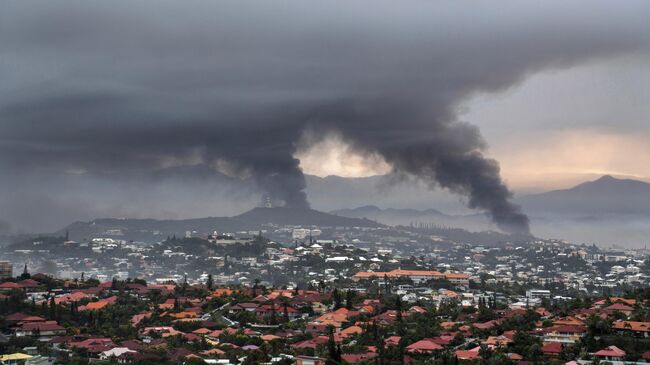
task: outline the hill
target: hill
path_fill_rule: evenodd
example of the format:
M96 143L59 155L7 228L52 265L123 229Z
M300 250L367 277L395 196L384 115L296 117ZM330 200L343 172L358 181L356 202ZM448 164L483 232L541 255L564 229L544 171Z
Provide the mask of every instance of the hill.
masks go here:
M76 222L55 233L55 235L65 235L65 231L69 232L71 238L77 240L90 237L109 236L125 239L140 240L150 240L157 235L160 240L172 235L183 236L187 230L201 234L208 234L216 230L222 232L229 232L258 230L269 225L285 225L331 227L335 226L354 227L380 227L382 224L366 219L342 217L310 209L278 208L255 208L242 214L231 217L212 217L176 220L134 219L120 219L110 218L98 219L87 222Z
M337 226L352 227L356 226L361 227L380 227L383 225L372 220L361 218L339 216L310 209L276 208L256 208L232 218L248 225L253 224L256 228L265 224L288 225L300 225L305 226L314 225L324 227L333 227Z
M420 222L440 218L449 218L451 217L437 210L433 209L420 210L416 209L405 209L389 208L383 209L373 205L367 205L356 208L340 209L331 211L330 213L339 216L354 218L364 218L392 225L404 225L416 221Z
M607 175L596 180L583 183L569 189L557 190L522 197L517 199L517 203L522 205L525 211L532 215L562 214L571 215L597 216L608 215L650 215L650 184L641 181L628 179L620 179Z
M401 225L407 226L413 224L418 225L419 223L430 224L449 227L460 228L471 231L483 231L493 229L488 218L483 214L461 215L449 215L432 208L419 210L417 209L409 209L387 208L383 209L373 205L367 205L356 208L348 209L340 209L332 211L329 213L341 216L353 218L364 218L394 226Z

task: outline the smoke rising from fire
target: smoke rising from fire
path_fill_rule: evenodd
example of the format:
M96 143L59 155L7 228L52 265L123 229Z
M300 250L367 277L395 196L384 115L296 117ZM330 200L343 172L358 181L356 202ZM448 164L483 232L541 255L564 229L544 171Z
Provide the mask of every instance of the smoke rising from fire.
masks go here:
M357 152L381 155L397 174L412 175L466 197L468 206L488 212L500 228L509 232L528 233L528 218L509 202L511 193L500 178L498 162L483 157L484 143L477 128L456 118L459 103L477 92L502 92L535 71L567 67L597 58L648 50L650 35L645 17L650 4L638 0L620 4L552 1L534 5L511 1L506 8L472 2L414 2L406 4L387 1L329 2L325 3L241 1L205 2L116 1L100 4L80 1L54 2L4 3L0 12L0 75L0 168L2 173L29 179L32 174L77 172L103 178L154 176L169 165L206 167L233 176L248 177L278 204L306 208L305 180L295 153L305 133L337 133ZM1 186L12 194L33 192ZM58 194L45 188L38 193ZM10 212L0 218L11 222Z

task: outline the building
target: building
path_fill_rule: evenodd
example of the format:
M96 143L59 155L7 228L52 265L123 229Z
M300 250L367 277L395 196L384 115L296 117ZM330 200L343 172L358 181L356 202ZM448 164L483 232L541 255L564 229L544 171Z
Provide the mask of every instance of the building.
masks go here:
M325 359L317 357L305 356L297 356L296 359L296 365L325 365Z
M372 278L383 279L384 277L391 278L410 278L416 285L430 280L443 279L449 280L453 285L469 285L469 276L461 273L443 273L436 271L414 270L407 270L397 269L387 272L357 272L351 279L355 281L366 280Z
M551 294L549 290L537 289L530 289L526 291L526 297L529 299L535 299L550 298Z
M299 228L292 230L292 239L295 240L305 240L310 234L310 229Z
M21 353L12 353L14 354L10 354L0 355L0 363L4 365L20 365L25 364L26 361L32 358L32 356L30 355L25 354Z
M56 336L60 336L66 334L66 329L58 324L56 321L44 321L40 322L31 322L25 323L15 329L15 337L24 337L29 336L38 337L42 341L46 341Z
M13 276L13 267L12 263L5 261L0 261L0 279L5 279L12 278Z
M585 336L587 332L587 328L584 326L557 325L544 329L543 341L546 343L553 342L571 344L578 342L581 338Z
M626 352L622 350L615 346L610 346L594 353L595 358L601 361L624 361L626 354Z

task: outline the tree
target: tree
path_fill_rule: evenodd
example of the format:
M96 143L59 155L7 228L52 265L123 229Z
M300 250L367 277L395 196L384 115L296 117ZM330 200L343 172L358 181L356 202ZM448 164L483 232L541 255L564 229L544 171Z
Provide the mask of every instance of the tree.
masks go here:
M354 292L350 290L347 290L346 295L346 307L349 311L350 310L353 308Z
M334 308L335 310L341 308L342 306L342 299L339 291L335 288L332 293L332 297L334 302Z
M486 361L492 356L492 352L485 344L481 344L480 347L479 352L479 356L485 361Z
M390 281L387 275L388 274L384 274L384 281L385 293L388 295L390 295L392 290L391 289Z
M207 286L208 290L212 290L213 288L213 278L212 274L209 274L207 280Z
M27 268L27 264L25 264L24 267L23 273L19 276L20 280L25 280L30 278L31 277L30 273L29 273Z
M277 324L277 315L276 310L275 303L272 303L271 306L271 313L270 324L274 325Z
M52 320L56 320L56 307L55 298L53 297L51 297L49 303L49 318Z
M395 305L397 313L396 314L398 323L402 321L402 304L401 297L398 295L396 298Z
M330 325L329 330L329 337L327 345L328 351L328 356L326 361L326 365L338 365L342 364L341 352L340 347L336 346L333 334L334 332L332 327Z
M284 301L283 304L283 308L284 322L289 322L288 305L287 301Z

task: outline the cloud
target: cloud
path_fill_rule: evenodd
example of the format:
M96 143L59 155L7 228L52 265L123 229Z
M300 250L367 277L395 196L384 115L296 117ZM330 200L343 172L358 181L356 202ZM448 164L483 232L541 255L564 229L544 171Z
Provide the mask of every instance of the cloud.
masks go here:
M530 4L512 1L498 7L487 3L463 2L414 2L406 4L384 1L308 3L300 1L264 2L153 1L96 3L44 1L4 3L0 18L0 75L0 167L4 173L27 176L35 171L45 174L73 170L109 177L154 175L160 169L181 164L227 167L230 176L250 176L258 189L271 195L280 204L306 207L305 182L296 153L305 131L316 131L324 135L334 133L359 154L380 156L398 174L415 175L427 181L432 188L440 186L467 197L469 207L488 211L504 231L527 232L527 218L508 200L511 194L500 178L498 162L483 157L485 144L477 128L457 119L458 104L477 92L501 92L539 70L562 68L604 57L647 51L650 36L646 17L650 4L640 1L613 4L605 2L549 2ZM56 194L55 189L41 188L46 195Z
M494 148L492 152L497 156L508 173L504 176L522 188L536 186L545 189L558 188L557 184L568 187L606 175L612 175L620 177L644 180L650 179L650 167L640 166L638 162L650 160L650 147L647 142L650 138L648 133L616 133L595 129L572 129L550 132L538 136L535 141L515 139ZM547 181L546 185L540 183L540 181ZM516 149L516 154L509 153Z

